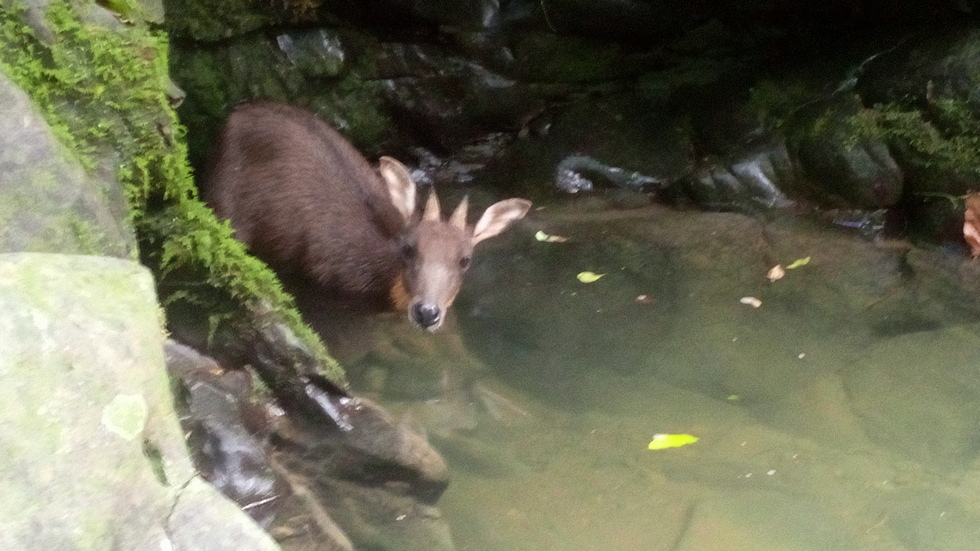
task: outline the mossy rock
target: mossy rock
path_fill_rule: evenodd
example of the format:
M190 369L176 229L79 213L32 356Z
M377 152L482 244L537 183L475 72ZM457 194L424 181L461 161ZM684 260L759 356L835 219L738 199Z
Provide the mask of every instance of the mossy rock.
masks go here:
M231 229L199 201L187 162L183 131L170 105L166 36L141 22L139 5L134 6L129 24L122 24L115 15L90 0L56 1L41 7L32 3L6 0L0 15L0 71L27 93L62 146L75 158L89 177L98 175L119 183L128 208L119 217L130 222L137 232L141 261L153 270L163 302L190 301L206 311L269 312L299 336L315 359L310 361L338 381L344 377L312 332L302 323L290 297L283 292L275 275L260 262L248 256L243 246L231 238ZM215 288L230 302L216 302L209 293ZM88 233L86 239L97 240L98 233Z

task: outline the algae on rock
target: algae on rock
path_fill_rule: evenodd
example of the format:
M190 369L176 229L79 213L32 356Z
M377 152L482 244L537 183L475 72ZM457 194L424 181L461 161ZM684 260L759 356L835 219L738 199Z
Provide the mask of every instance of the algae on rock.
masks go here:
M57 136L89 174L119 183L128 204L128 214L123 217L135 228L142 260L155 274L161 299L169 307L186 301L226 316L212 319L212 323L235 323L237 330L259 337L270 323L285 323L299 338L309 356L300 361L305 368L322 371L330 378L343 380L342 372L310 330L302 323L290 297L283 292L275 275L262 263L247 255L243 246L231 238L231 231L198 199L186 158L185 135L165 93L169 86L166 36L135 19L143 10L137 5L126 21L90 0L55 1L45 5L25 0L2 0L0 12L0 71L25 90ZM98 241L97 233L78 240Z

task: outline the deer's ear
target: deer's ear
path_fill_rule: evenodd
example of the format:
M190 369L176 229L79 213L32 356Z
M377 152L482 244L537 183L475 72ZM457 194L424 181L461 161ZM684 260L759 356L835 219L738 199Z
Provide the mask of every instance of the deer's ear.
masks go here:
M387 186L390 199L392 203L406 221L410 220L415 213L416 205L416 186L405 166L393 158L385 156L379 159L379 172Z
M475 226L472 239L473 244L497 235L507 229L510 225L524 217L532 205L529 200L514 198L498 202L490 206L483 214Z

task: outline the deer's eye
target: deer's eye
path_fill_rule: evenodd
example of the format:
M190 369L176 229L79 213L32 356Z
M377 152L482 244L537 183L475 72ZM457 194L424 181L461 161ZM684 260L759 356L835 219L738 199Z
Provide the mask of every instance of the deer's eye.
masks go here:
M469 266L471 261L471 257L468 256L464 256L459 260L459 264L460 268L465 269Z

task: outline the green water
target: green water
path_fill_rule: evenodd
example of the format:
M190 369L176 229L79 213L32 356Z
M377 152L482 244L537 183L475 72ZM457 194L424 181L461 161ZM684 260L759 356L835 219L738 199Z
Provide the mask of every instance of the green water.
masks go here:
M427 403L430 438L451 463L453 481L440 503L459 550L648 550L652 551L765 550L980 550L980 325L972 290L975 267L957 254L917 249L900 242L871 242L856 234L797 221L767 222L730 214L683 213L657 207L627 211L560 207L537 213L509 237L482 251L456 307L465 346L456 364L468 365L476 384ZM680 448L652 451L646 447L655 433L692 433L700 441ZM810 256L810 262L772 283L765 276L770 267ZM542 244L531 237L539 229L571 238L566 244ZM594 283L581 284L574 275L585 270L608 274ZM758 309L739 301L749 296L762 300Z

